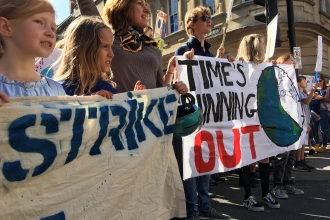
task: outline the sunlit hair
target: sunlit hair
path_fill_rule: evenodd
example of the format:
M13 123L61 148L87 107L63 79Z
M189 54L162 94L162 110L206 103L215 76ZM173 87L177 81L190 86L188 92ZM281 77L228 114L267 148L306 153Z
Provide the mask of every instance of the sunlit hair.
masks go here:
M278 57L276 61L278 65L279 64L282 64L290 59L290 58L293 56L289 53L282 55Z
M246 61L251 61L255 64L259 64L265 61L265 54L262 49L262 40L266 40L265 39L262 35L258 34L251 34L244 37L243 38L240 43L236 59L239 60L237 59L243 58L245 62Z
M26 18L38 13L48 12L55 13L55 11L53 7L49 1L47 0L0 0L0 17L3 17L10 21L19 21ZM2 57L5 51L5 46L3 41L1 38L1 34L0 36L0 58Z
M101 48L100 31L104 28L112 29L98 17L90 17L84 16L77 19L71 23L64 34L62 54L60 60L60 65L53 78L58 81L68 81L68 85L73 84L77 86L75 93L75 95L89 95L92 89L100 79L104 80L115 86L114 82L112 80L112 72L108 73L102 72L101 68L98 64L98 53Z
M201 6L198 6L193 9L186 12L185 19L185 27L187 35L189 36L193 35L193 28L192 30L189 24L192 22L196 22L198 18L198 12L201 12L203 16L204 15L209 16L211 15L211 10L209 8Z
M320 78L321 80L322 78L323 84L322 82L323 86L322 84L322 90L325 90L327 87L326 80L325 82L326 78L324 75L320 74L318 76L318 82Z
M102 17L106 23L107 21L110 25L111 24L116 36L124 35L129 29L132 23L130 17L129 13L129 9L135 4L135 0L108 0L103 8Z

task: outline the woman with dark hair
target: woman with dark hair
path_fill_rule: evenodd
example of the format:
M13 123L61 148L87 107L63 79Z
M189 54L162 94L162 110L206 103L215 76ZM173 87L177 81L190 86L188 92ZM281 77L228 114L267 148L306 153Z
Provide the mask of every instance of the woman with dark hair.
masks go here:
M313 100L311 103L311 110L315 112L320 118L320 120L318 121L312 117L312 122L314 127L314 131L318 134L319 126L322 136L322 142L320 142L319 137L320 136L316 135L314 137L315 146L314 147L315 151L320 153L328 151L326 150L328 138L328 128L329 112L326 103L330 103L330 98L325 97L327 89L326 81L324 76L320 74L318 77L317 89L314 94L313 96ZM320 143L322 143L322 146L320 146Z

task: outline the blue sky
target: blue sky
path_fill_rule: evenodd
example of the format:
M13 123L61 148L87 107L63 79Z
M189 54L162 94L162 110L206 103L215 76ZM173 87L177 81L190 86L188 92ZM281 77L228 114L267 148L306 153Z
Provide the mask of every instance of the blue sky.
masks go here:
M69 16L70 12L69 10L70 6L70 0L50 0L50 1L54 7L57 15L56 20L56 24L59 24Z

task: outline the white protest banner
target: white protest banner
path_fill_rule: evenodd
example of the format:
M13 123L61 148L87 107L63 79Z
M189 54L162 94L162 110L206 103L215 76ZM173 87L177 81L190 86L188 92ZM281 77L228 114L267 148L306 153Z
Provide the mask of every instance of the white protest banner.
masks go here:
M60 63L58 59L60 58L62 51L62 50L58 48L54 48L53 52L46 58L38 58L35 63L35 71L42 75L52 78L58 68Z
M177 104L177 92L166 88L124 93L114 95L113 100L107 100L101 97L37 97L13 98L11 102L0 107L0 144L1 148L0 159L0 201L1 219L64 219L68 220L85 219L167 219L174 217L185 217L186 213L184 193L181 180L173 150L172 141L173 125L175 121Z
M231 17L232 9L234 1L235 0L230 0L229 6L227 12L226 23L228 23L230 21Z
M318 36L318 47L317 60L315 70L315 72L321 72L322 70L322 64L323 52L322 37L323 36Z
M183 138L183 179L201 175L222 172L241 167L286 151L300 148L306 133L306 120L303 115L296 81L294 68L289 65L282 65L274 66L264 63L257 65L245 62L238 62L230 63L225 59L219 59L207 57L195 56L193 60L186 60L181 55L177 60L177 67L179 75L179 79L186 83L189 87L191 99L201 108L204 116L204 124L201 130L197 133Z
M274 55L276 40L277 31L278 21L278 15L276 15L272 21L267 25L267 42L266 51L265 60L267 60L273 56Z

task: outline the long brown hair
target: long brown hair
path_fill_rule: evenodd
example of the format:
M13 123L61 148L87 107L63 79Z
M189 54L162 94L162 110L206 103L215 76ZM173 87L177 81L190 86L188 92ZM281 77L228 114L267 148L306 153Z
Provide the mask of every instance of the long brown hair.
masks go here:
M255 64L259 64L265 61L265 53L262 51L261 46L262 39L265 40L265 39L262 35L258 34L249 34L251 35L244 36L240 43L236 59L243 58L245 62L246 61L251 61Z
M101 47L100 31L104 28L112 29L98 17L94 17L82 16L71 23L65 33L60 65L54 77L55 80L60 81L69 81L68 85L73 84L77 86L75 93L75 95L87 95L91 93L91 90L100 79L104 80L115 86L115 83L111 80L112 76L111 72L109 73L103 73L98 64L98 53Z
M12 21L18 21L22 19L26 18L38 13L48 12L55 13L55 11L53 7L49 1L47 0L0 0L0 16ZM0 34L0 58L2 57L5 51L5 46Z

